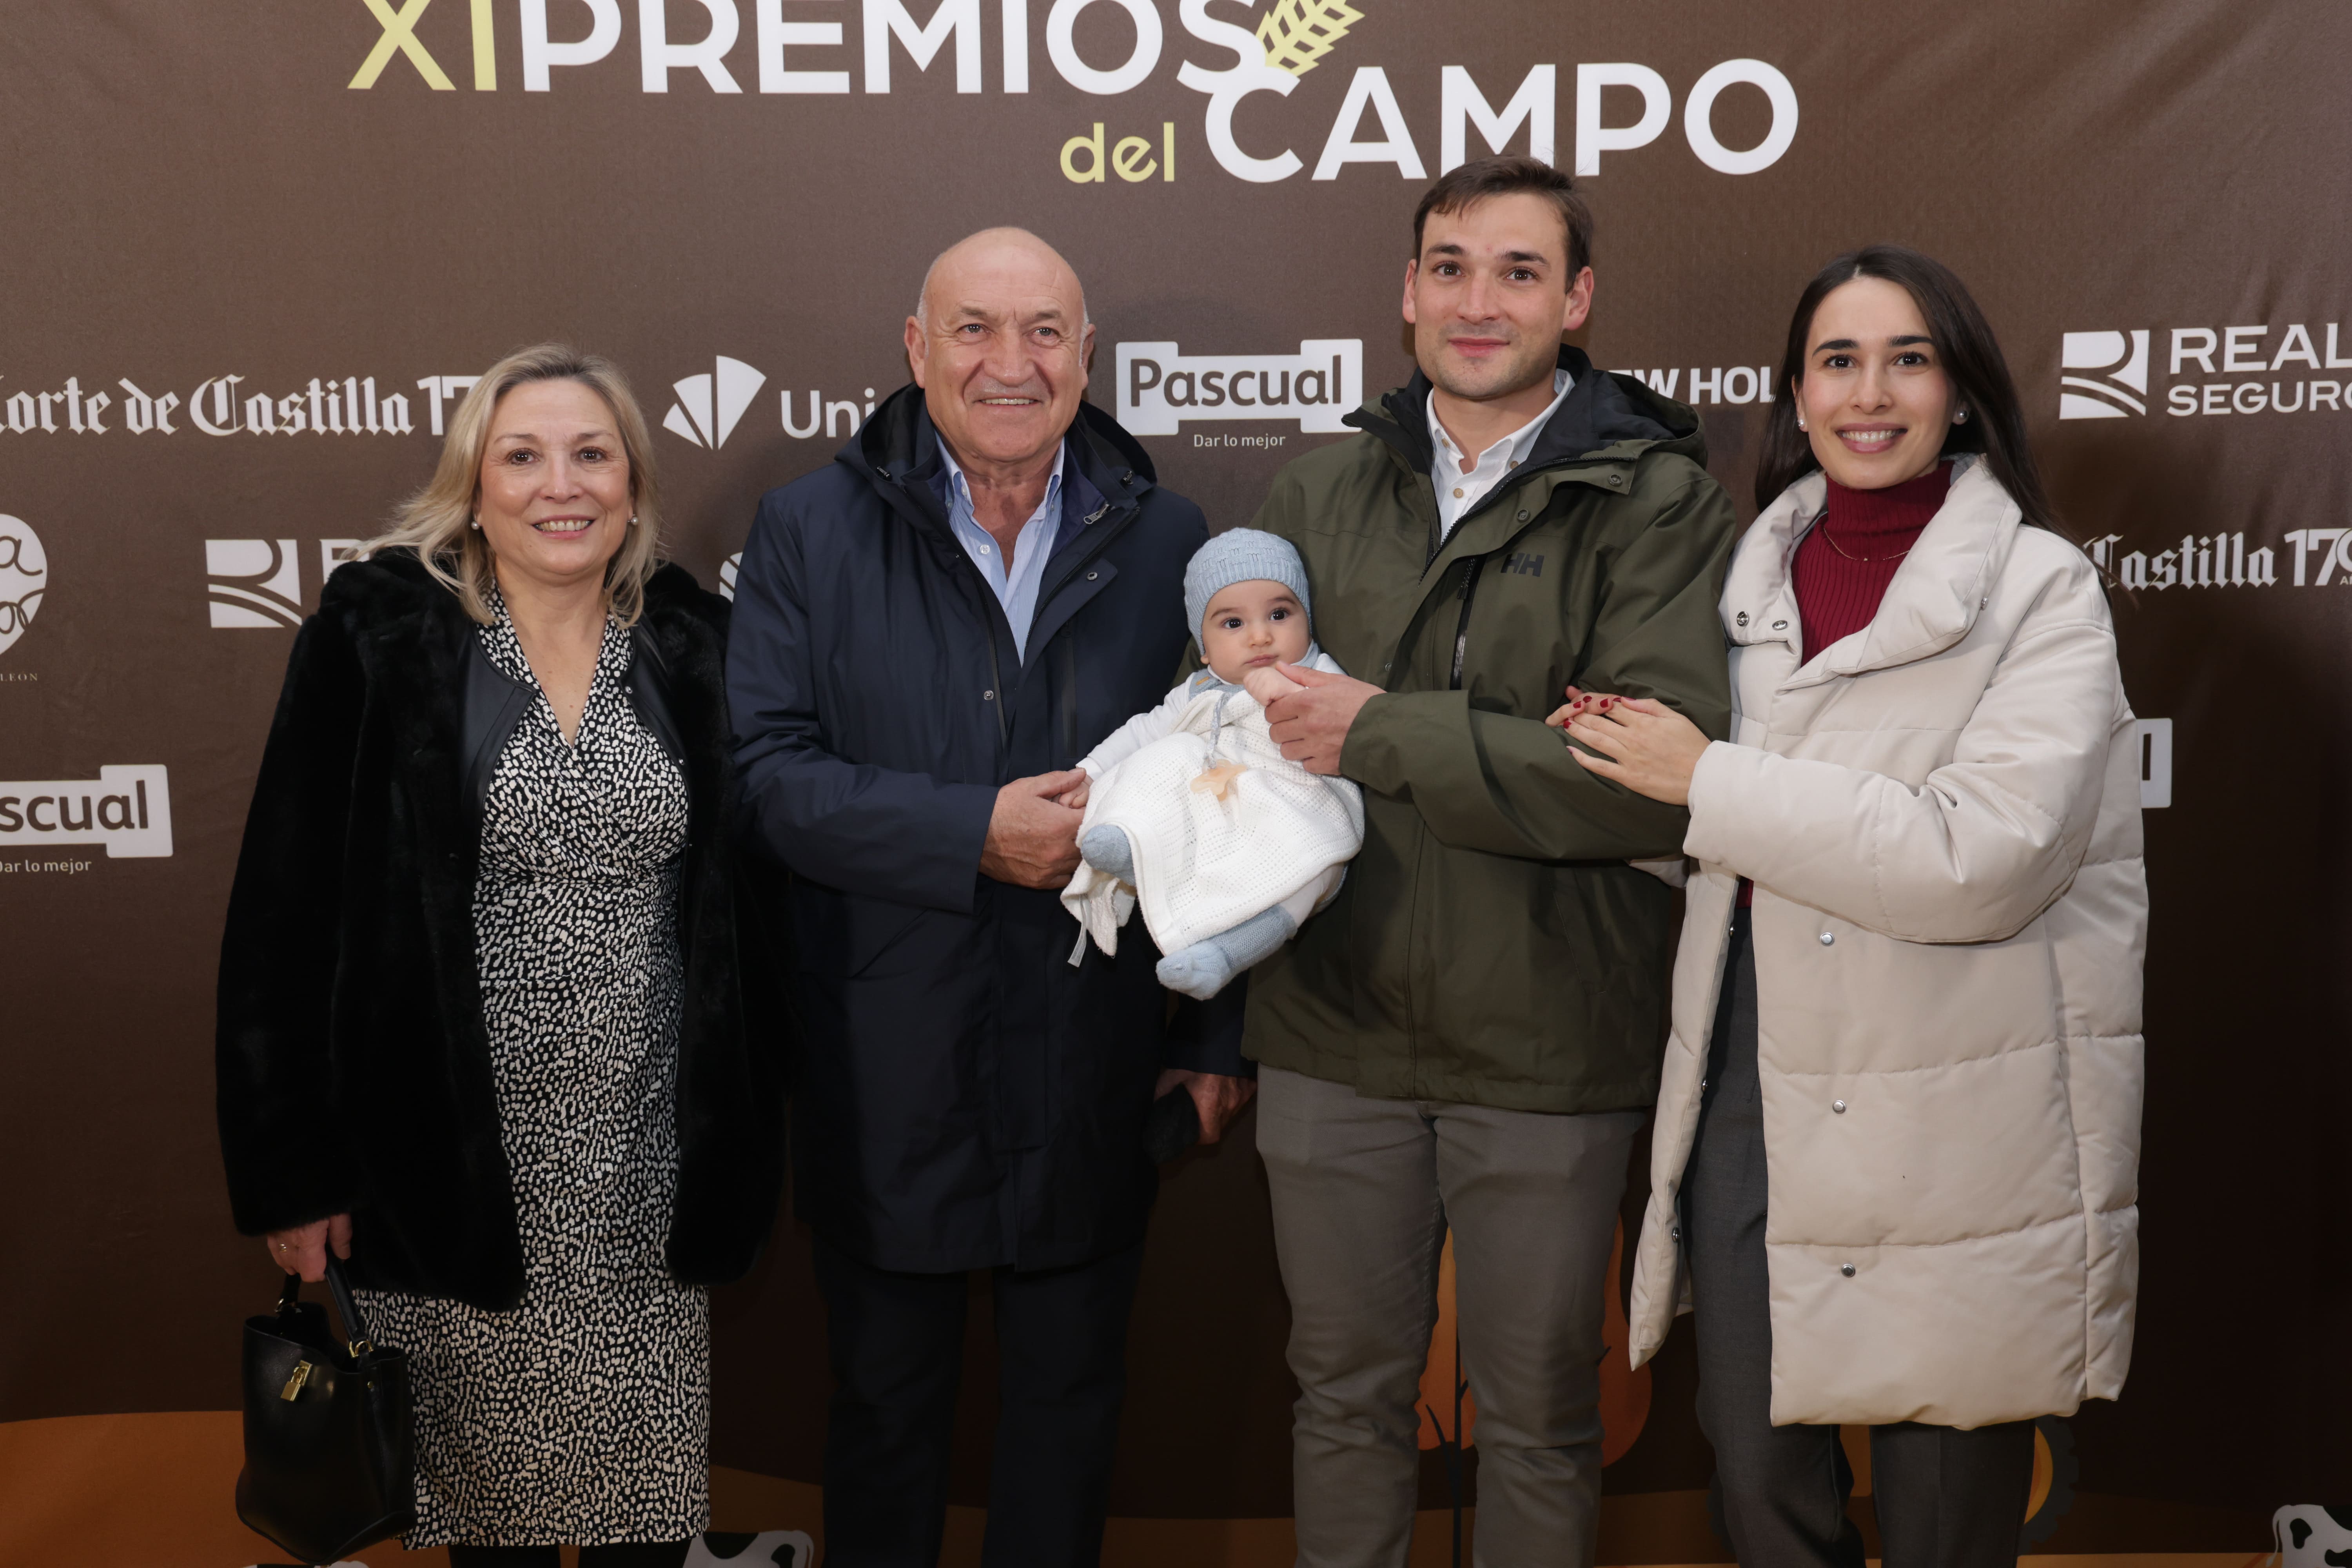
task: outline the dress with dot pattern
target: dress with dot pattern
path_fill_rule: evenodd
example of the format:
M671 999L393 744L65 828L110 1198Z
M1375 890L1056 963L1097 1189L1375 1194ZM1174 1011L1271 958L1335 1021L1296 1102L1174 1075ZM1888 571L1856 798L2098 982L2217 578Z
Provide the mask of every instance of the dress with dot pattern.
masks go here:
M452 1300L384 1290L362 1292L376 1339L409 1352L415 1413L417 1523L405 1543L500 1546L678 1540L708 1522L709 1325L706 1291L676 1283L663 1263L677 1169L675 1105L681 966L676 923L689 810L681 770L639 721L624 686L632 651L628 634L609 621L576 741L567 745L499 601L496 622L479 632L496 667L537 696L501 753L484 805L473 913L478 966L526 1272L525 1300L515 1311L488 1312Z

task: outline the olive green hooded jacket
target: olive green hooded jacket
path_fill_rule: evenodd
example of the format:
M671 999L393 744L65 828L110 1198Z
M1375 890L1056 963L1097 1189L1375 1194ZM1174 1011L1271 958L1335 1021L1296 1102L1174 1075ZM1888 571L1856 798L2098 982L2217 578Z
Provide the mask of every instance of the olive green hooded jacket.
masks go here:
M1657 1093L1673 952L1673 890L1628 859L1680 856L1687 815L1586 773L1545 719L1567 687L1662 700L1720 739L1730 722L1727 647L1717 607L1737 521L1728 497L1706 471L1696 415L1630 377L1596 372L1580 351L1564 347L1559 362L1576 380L1525 461L1440 539L1423 375L1348 417L1363 434L1303 457L1283 469L1254 525L1291 541L1306 561L1315 637L1353 676L1385 689L1362 708L1344 745L1339 772L1363 785L1367 839L1336 900L1250 975L1244 1052L1259 1062L1357 1087L1360 1093L1561 1113L1650 1107Z

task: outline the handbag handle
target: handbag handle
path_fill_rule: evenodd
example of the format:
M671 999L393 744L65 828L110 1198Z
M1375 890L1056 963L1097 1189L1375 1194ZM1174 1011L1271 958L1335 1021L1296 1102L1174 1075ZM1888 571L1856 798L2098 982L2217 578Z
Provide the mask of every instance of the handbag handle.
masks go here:
M355 1362L373 1352L371 1335L353 1295L341 1262L329 1248L325 1259L325 1277L339 1317L343 1327L347 1350ZM299 1302L303 1281L298 1273L286 1273L278 1304L278 1314L282 1317L291 1312Z
M331 1247L326 1249L325 1263L326 1278L343 1327L349 1352L356 1362L372 1353L373 1348L368 1328L353 1296L343 1266Z

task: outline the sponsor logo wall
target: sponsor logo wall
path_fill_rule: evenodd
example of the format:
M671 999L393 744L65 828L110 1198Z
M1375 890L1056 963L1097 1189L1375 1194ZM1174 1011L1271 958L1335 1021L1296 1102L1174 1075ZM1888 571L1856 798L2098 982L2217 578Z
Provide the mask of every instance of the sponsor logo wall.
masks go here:
M730 594L758 496L824 464L905 377L899 330L931 254L983 224L1024 223L1072 258L1099 332L1090 389L1219 528L1246 522L1284 462L1349 435L1344 416L1411 373L1397 304L1413 199L1439 172L1496 147L1534 152L1581 175L1600 219L1590 354L1696 409L1717 478L1748 499L1790 305L1833 251L1886 237L1937 253L1967 277L2001 335L2060 510L2108 572L2139 742L2152 889L2142 1317L2126 1398L2047 1423L2075 1475L2036 1494L2038 1552L2266 1551L2282 1508L2321 1542L2352 1463L2349 1293L2329 1242L2352 1195L2333 1149L2347 1106L2344 794L2352 653L2352 129L2339 110L2352 14L2315 0L1988 5L1901 16L1865 37L1843 15L1782 2L1646 7L1536 0L320 0L299 7L35 8L0 60L11 219L0 231L11 306L0 342L0 952L17 984L0 1037L0 1423L233 1406L236 1323L274 1288L258 1253L230 1232L210 1127L212 970L245 807L295 629L337 569L430 474L457 399L509 348L563 336L617 357L653 425L671 553ZM1112 1510L1124 1519L1277 1520L1289 1511L1286 1315L1247 1133L1175 1169L1156 1215ZM818 1479L826 1382L805 1237L786 1224L752 1279L719 1294L716 1459L782 1484ZM1645 1414L1612 1418L1604 1558L1695 1562L1713 1458L1693 1419L1688 1327L1658 1362ZM37 1499L0 1473L0 1558L11 1524L114 1484L96 1461ZM959 1500L984 1499L978 1419L956 1458ZM150 1348L138 1363L55 1355L97 1334ZM815 1516L779 1505L719 1529L814 1531ZM1446 1502L1445 1455L1424 1455L1423 1506ZM1253 1562L1237 1531L1203 1561Z

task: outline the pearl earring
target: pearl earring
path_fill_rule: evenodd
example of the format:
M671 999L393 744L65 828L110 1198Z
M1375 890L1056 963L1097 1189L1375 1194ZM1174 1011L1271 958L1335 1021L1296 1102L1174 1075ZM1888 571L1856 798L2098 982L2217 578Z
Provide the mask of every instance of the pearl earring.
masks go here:
M1956 426L1965 424L1969 416L1968 411L1962 407L1954 414L1952 423Z
M1808 427L1805 420L1801 415L1796 421L1797 428L1801 431L1805 431Z
M478 514L470 520L469 526L475 531L479 531L481 527Z
M628 526L633 527L636 526L638 522L637 517L634 513L628 521Z

